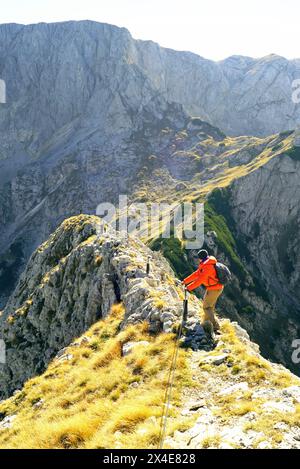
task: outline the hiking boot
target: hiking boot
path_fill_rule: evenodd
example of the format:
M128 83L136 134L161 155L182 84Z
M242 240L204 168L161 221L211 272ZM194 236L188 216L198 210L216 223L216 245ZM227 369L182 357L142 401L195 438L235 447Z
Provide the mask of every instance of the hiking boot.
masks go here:
M210 321L206 320L201 324L205 333L209 339L214 340L214 330L213 325Z

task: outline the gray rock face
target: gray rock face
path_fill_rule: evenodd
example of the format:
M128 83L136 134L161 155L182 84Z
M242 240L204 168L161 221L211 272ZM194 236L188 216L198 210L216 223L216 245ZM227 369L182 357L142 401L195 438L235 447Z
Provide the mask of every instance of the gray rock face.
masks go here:
M5 131L4 144L5 154L18 155L18 164L25 164L27 156L43 155L72 139L74 144L83 138L95 134L105 137L124 132L130 128L142 109L159 95L168 102L181 103L189 114L196 115L232 135L251 134L266 135L288 129L294 129L300 120L300 108L292 100L292 81L300 77L300 63L296 60L292 61L273 55L258 59L234 56L220 62L214 62L188 52L178 52L163 48L150 41L134 41L126 29L89 21L82 21L26 26L10 24L0 26L1 51L0 56L2 61L1 78L6 81L8 90L7 105L0 109L1 128Z
M120 236L117 232L111 230L101 235L101 220L96 217L81 215L66 220L50 238L34 252L16 288L0 318L0 336L6 343L7 356L6 365L0 365L0 396L9 396L13 390L20 388L26 379L41 372L55 355L59 361L70 360L74 357L63 349L85 331L94 323L108 314L113 304L122 300L125 308L125 317L123 325L140 322L145 320L149 322L151 331L156 332L173 328L181 319L183 305L179 297L180 288L176 286L171 268L165 259L157 253L153 253L138 239ZM199 304L195 298L191 298L189 312L190 325L186 324L186 333L193 335L193 327L199 319ZM146 274L146 265L149 255L151 259L151 272Z
M265 289L269 294L271 304L278 313L273 317L265 316L262 327L268 322L273 339L274 350L281 362L286 363L281 355L285 355L285 360L291 361L293 351L292 344L293 340L299 338L300 308L300 297L298 289L300 268L299 239L300 213L300 184L299 180L300 170L299 162L283 154L283 156L272 161L256 172L234 183L232 196L234 217L238 222L240 232L248 241L248 248L260 272Z

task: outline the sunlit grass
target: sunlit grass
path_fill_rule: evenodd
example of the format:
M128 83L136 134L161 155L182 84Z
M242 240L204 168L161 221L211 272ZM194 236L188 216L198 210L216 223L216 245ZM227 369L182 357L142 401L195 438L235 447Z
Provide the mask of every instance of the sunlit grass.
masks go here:
M33 378L25 384L22 392L0 404L0 412L6 415L18 415L12 427L5 430L0 430L0 448L115 448L119 447L146 448L156 447L158 443L160 418L171 358L174 348L174 334L149 335L147 322L129 326L121 331L120 327L124 314L123 305L114 305L110 314L103 320L94 325L85 335L89 340L82 341L80 346L70 346L67 352L74 357L70 360L62 362L54 360L42 376ZM187 419L177 415L181 400L181 388L189 383L189 371L187 365L187 352L180 348L168 430L169 434L184 425ZM134 348L128 356L122 356L122 345L129 341L143 341L150 342L147 346Z

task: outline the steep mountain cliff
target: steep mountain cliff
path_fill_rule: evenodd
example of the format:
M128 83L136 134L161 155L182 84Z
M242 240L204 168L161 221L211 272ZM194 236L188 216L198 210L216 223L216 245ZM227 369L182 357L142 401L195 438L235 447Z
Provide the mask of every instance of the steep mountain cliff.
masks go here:
M106 134L114 134L114 129L125 130L131 126L137 112L155 97L160 96L168 102L181 103L189 114L196 115L232 135L251 134L266 135L284 130L293 129L299 123L300 109L292 100L292 81L299 78L300 65L298 60L289 61L280 56L272 55L258 59L234 56L219 62L214 62L188 52L179 52L163 48L150 41L135 41L126 29L90 21L70 22L65 23L41 24L27 26L14 24L0 25L1 47L1 77L8 83L8 113L2 114L1 121L7 125L13 117L16 124L7 137L7 144L13 143L12 137L18 134L19 150L25 146L33 154L52 146L59 135L62 140L67 141L80 120L86 122L85 130L81 129L80 136L89 134L102 128ZM15 107L9 106L14 101ZM26 120L22 119L25 112Z
M123 238L112 230L102 233L100 219L82 215L67 220L33 255L16 289L0 319L1 333L7 344L7 365L1 365L1 393L8 396L18 387L11 397L0 402L0 448L156 448L160 442L160 426L170 365L175 343L175 335L182 313L182 288L164 258L159 253L153 253L137 239L129 237ZM299 424L300 380L281 365L272 364L260 356L258 346L250 342L248 334L235 323L221 319L221 335L215 345L208 339L199 323L202 306L194 295L190 295L188 319L181 342L164 447L173 448L299 448ZM145 264L150 254L151 258L150 274L146 273Z

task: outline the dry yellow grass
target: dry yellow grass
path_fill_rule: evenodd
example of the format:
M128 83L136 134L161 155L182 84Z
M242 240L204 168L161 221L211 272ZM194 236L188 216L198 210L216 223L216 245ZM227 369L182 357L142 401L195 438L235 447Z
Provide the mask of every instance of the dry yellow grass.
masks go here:
M230 321L226 320L222 322L222 341L231 352L227 360L227 362L217 367L203 363L199 364L202 370L207 371L213 371L223 377L224 382L234 374L238 380L248 382L250 386L262 385L271 386L282 388L295 384L299 385L299 380L290 372L273 368L270 362L250 349L248 345L243 343L237 336L234 328ZM221 348L217 347L211 354L212 355L221 353L222 345Z
M155 448L158 444L160 419L171 359L174 348L174 334L150 335L146 322L120 329L124 316L123 305L114 305L108 317L93 326L85 335L88 339L76 341L80 344L69 347L67 353L73 355L69 361L53 360L43 375L28 380L21 392L0 404L0 414L17 416L11 428L0 430L0 448ZM290 373L272 367L269 362L255 353L237 337L233 325L227 320L222 320L222 343L209 355L218 355L225 346L231 351L227 361L219 366L200 363L197 381L191 379L191 371L188 364L190 352L183 349L179 350L170 417L167 431L170 436L175 430L185 430L194 424L193 418L180 416L182 389L206 390L208 374L222 379L224 387L233 382L247 381L249 388L240 396L234 392L229 395L212 394L214 413L224 423L254 411L257 415L256 421L247 423L249 429L260 431L275 445L282 439L281 432L272 428L276 422L285 422L292 427L300 424L300 405L294 414L282 414L277 412L267 416L262 409L263 399L252 399L252 392L258 387L284 387L294 384L299 384L299 380ZM150 345L137 347L127 356L122 356L122 345L127 341L148 341ZM219 439L218 435L209 436L202 442L204 447L218 446Z
M113 306L110 316L96 324L85 334L90 339L80 342L79 346L69 347L68 352L74 357L69 361L54 360L42 376L33 378L27 382L21 392L0 404L0 412L6 415L17 415L12 428L0 431L0 448L147 448L156 447L158 443L160 416L162 412L162 405L174 343L174 334L149 335L146 323L130 326L120 332L119 327L124 315L122 304ZM177 408L180 404L181 387L188 384L189 376L186 358L187 352L181 349L179 354L168 433L188 425L188 420L177 415ZM145 347L138 347L125 357L121 355L122 345L128 341L148 340L149 345Z
M204 449L213 448L218 448L221 442L221 436L217 434L215 435L211 435L204 437L201 443L201 447Z

